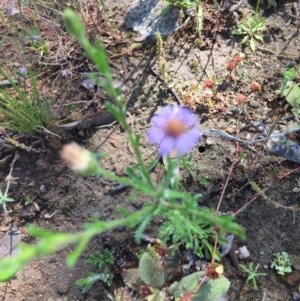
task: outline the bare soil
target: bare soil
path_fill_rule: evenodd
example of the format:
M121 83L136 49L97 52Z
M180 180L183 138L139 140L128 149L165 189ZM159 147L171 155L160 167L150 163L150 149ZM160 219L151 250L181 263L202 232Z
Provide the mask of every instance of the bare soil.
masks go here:
M65 142L75 141L95 152L104 151L109 155L102 161L102 166L123 175L125 166L135 163L132 150L123 131L117 124L96 128L111 123L101 118L107 96L100 90L87 90L81 84L85 74L94 70L77 43L66 32L59 14L63 6L54 2L51 10L42 5L31 6L10 17L5 11L5 1L1 1L0 44L1 67L14 72L24 64L39 75L40 94L50 102L55 123L52 129L60 138L49 134L39 137L13 133L0 129L0 139L10 137L34 149L15 147L0 147L0 175L2 192L5 188L5 180L15 153L19 155L12 172L15 181L9 193L17 202L8 205L10 210L6 215L0 210L0 240L13 223L21 230L23 242L34 243L26 233L25 227L31 223L50 230L76 232L96 213L103 221L118 217L117 206L121 205L132 212L151 199L140 197L132 202L132 191L128 189L112 194L110 189L116 184L99 177L84 178L73 173L60 160L58 151ZM241 39L231 35L237 20L246 21L254 12L254 1L245 4L235 13L217 11L209 0L205 6L205 20L201 39L197 36L195 16L183 16L182 27L163 42L167 69L167 83L179 96L184 105L190 106L200 116L203 131L216 128L244 139L253 139L259 135L254 125L261 123L270 129L273 125L281 132L293 116L285 100L279 96L283 70L300 65L299 13L300 1L277 1L277 7L263 6L267 29L263 34L264 44L258 44L255 54L241 44ZM202 204L215 209L238 149L239 156L230 178L221 208L222 212L236 212L257 195L257 199L237 215L237 221L246 229L247 241L234 240L237 247L246 245L250 252L250 258L241 263L257 262L268 276L259 278L259 287L256 291L245 283L246 278L242 271L234 267L228 258L223 259L225 274L231 282L228 301L288 301L299 288L288 284L286 279L278 276L270 267L273 253L284 251L297 256L300 252L300 227L299 204L300 173L297 164L268 153L259 145L254 145L252 150L241 144L218 137L204 136L200 144L191 154L197 178L186 175L182 179L190 190L203 193ZM65 259L70 249L62 250L45 258L39 258L26 267L10 282L0 284L0 296L2 301L43 300L47 301L104 300L133 300L122 278L122 271L138 266L138 251L146 245L135 245L131 230L119 228L93 239L74 268L66 269ZM140 49L130 50L138 35L125 28L123 23L126 12L131 4L126 1L106 1L107 10L103 10L91 0L78 2L76 8L84 19L90 37L100 36L106 48L115 78L123 84L131 126L140 135L144 158L152 157L156 149L147 143L145 136L151 116L162 106L176 102L172 93L150 69L159 71L156 59L155 42L144 42ZM110 289L98 281L85 296L73 282L86 276L90 268L83 261L93 252L109 248L116 258L114 284ZM49 51L43 54L26 40L26 30L38 28L42 37L47 41ZM236 55L243 55L243 60L234 74L229 74L226 63ZM94 121L86 127L59 129L56 125L89 119ZM253 181L263 188L268 188L266 200L250 188L249 181ZM216 78L216 92L202 88L207 78ZM160 220L156 220L146 233L155 237ZM163 176L163 167L158 165L152 174L157 181ZM260 83L261 91L253 93L249 86L255 82ZM247 96L246 102L238 103L235 99L238 93ZM26 196L33 202L25 206ZM199 183L205 178L206 186ZM191 21L183 23L189 17ZM71 71L65 76L65 70Z

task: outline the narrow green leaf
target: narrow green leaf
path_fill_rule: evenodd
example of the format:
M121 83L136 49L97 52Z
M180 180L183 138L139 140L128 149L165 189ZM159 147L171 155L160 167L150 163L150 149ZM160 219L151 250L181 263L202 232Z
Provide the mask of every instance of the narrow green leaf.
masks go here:
M64 22L65 22L67 29L70 32L76 37L81 39L82 38L85 36L85 29L82 20L78 16L72 9L66 8L62 14Z
M256 47L254 39L252 37L250 40L250 48L252 52L255 52L255 45Z
M67 259L67 266L69 267L73 267L76 263L78 260L78 259L83 252L87 245L90 239L90 237L86 235L87 236L83 236L82 239L77 245L75 249L75 250L68 254Z

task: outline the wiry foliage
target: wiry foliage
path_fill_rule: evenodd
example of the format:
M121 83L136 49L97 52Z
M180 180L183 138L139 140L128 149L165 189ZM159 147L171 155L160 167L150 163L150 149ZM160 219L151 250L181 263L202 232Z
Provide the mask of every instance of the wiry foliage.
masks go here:
M33 76L30 81L31 85L31 90L27 89L20 86L10 77L5 72L1 71L1 72L8 80L12 88L4 88L0 90L0 125L9 130L30 134L39 133L50 126L51 122L51 117L49 111L49 105L46 101L42 99L37 84L37 78Z

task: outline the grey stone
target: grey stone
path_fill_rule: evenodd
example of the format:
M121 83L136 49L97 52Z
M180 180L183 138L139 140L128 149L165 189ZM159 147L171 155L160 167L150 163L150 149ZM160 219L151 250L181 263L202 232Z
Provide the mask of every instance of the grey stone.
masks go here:
M179 23L179 9L175 7L171 7L167 14L161 14L163 9L166 7L166 3L162 1L156 0L141 0L138 2L134 3L132 7L128 11L125 17L125 26L129 29L131 29L139 33L142 39L150 38L150 39L155 37L155 32L159 31L162 37L166 37L173 33L178 27Z
M300 294L296 292L293 292L292 295L293 300L298 301L296 300L300 300Z
M3 239L0 245L0 259L5 258L6 256L10 256L17 255L19 252L19 248L18 250L17 245L21 240L21 234L17 228L13 226L12 228L8 230Z
M288 254L290 255L291 263L294 269L298 270L299 272L300 270L300 256L293 254Z

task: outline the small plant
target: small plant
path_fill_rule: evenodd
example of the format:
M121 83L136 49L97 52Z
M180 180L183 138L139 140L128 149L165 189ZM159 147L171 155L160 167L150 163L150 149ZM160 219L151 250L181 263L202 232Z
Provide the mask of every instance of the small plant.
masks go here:
M24 200L24 205L25 207L31 204L32 203L32 199L28 196L26 196Z
M294 115L297 119L300 119L300 88L299 83L298 85L296 81L300 76L300 67L297 72L294 67L292 67L284 72L284 80L281 89L281 95L285 97L287 101L292 107L292 111Z
M91 288L94 283L100 280L101 281L105 283L107 284L105 285L111 286L112 284L112 280L113 276L111 272L107 271L103 271L102 273L97 273L99 274L93 273L88 273L88 275L86 278L82 278L76 281L75 283L78 287L79 286L83 287L82 292L82 294L86 294Z
M142 287L142 291L147 293L148 300L165 301L165 290L177 300L202 301L200 300L211 301L215 301L226 293L229 288L230 284L229 280L225 277L220 275L214 270L209 277L208 269L207 271L196 272L182 278L179 282L174 282L170 287L166 287L163 291L165 279L168 276L164 274L169 269L165 269L164 264L163 257L157 253L155 247L150 246L141 258L139 263L138 274L141 279L147 286Z
M0 125L7 129L28 134L41 133L44 129L49 127L51 123L51 118L49 112L49 106L47 102L41 98L37 84L37 78L34 76L30 79L31 83L31 89L22 88L9 76L5 72L1 71L0 73L6 77L13 89L0 89L0 112L2 116L0 116Z
M85 261L86 264L96 267L100 270L102 270L107 266L113 265L115 260L113 255L111 251L107 249L104 249L102 253L98 251L88 257Z
M235 71L239 64L242 62L243 58L239 55L235 55L234 57L227 62L227 66L226 67L228 72L229 70L230 74L232 71Z
M224 296L229 288L230 284L229 280L223 276L217 276L217 278L208 278L203 271L199 271L182 278L180 281L173 284L168 289L169 293L175 296L175 300L179 300L204 301L215 301ZM190 299L178 299L183 296L188 297L189 295Z
M43 38L41 33L39 29L33 29L28 31L27 38L30 41L29 46L39 53L41 58L47 54L49 53L49 46L46 40Z
M169 5L175 6L181 9L186 10L196 6L197 5L199 1L195 0L168 0L166 1L170 4Z
M161 35L159 31L158 30L155 34L156 40L156 46L157 56L158 68L160 72L163 79L164 80L166 81L167 79L167 71L165 57L164 51L163 40Z
M209 180L205 177L203 177L205 176L201 177L199 183L202 187L207 188L208 184L209 184Z
M82 292L83 294L87 293L95 282L99 280L103 282L108 286L112 286L113 275L110 269L113 264L115 260L113 255L111 251L105 248L102 253L98 251L88 257L85 261L85 263L94 267L97 268L97 273L93 273L89 272L87 277L79 279L74 283L78 286L83 286Z
M200 2L200 0L167 0L168 4L163 10L162 9L161 15L167 14L171 8L172 7L174 6L180 9L184 10L188 10L193 8L197 8L197 29L198 35L200 38L202 32L204 16L203 7Z
M171 240L172 245L176 247L183 245L187 249L192 249L196 255L202 258L204 257L208 259L211 259L213 252L213 243L216 234L213 226L191 214L180 213L175 211L173 211L168 214L166 219L163 223L160 228L160 235L161 239L165 242ZM199 207L197 203L197 198L186 200L186 201L193 210L197 211ZM220 257L218 251L215 256L218 260Z
M251 285L254 289L257 289L257 278L260 277L268 275L265 273L257 272L260 266L258 263L254 268L254 266L253 262L249 263L248 266L242 265L240 265L240 266L243 271L243 272L247 273L248 277L247 275L246 283Z
M247 25L243 24L239 22L238 21L237 28L233 33L235 35L239 35L244 36L242 43L243 44L249 45L252 52L255 52L256 44L257 40L259 42L263 42L263 37L261 36L261 32L266 28L265 25L265 18L261 17L261 16L257 14L253 17L249 17L248 22L247 20Z
M139 267L138 272L139 276L144 283L153 287L153 288L160 289L163 285L165 281L164 271L163 268L160 255L156 252L154 247L150 246L149 245L147 252L144 253L141 258L139 262Z
M9 202L14 202L15 200L6 196L7 195L3 195L1 189L0 192L0 204L1 204L4 211L7 211L6 203Z
M284 276L292 272L292 267L290 258L287 252L283 251L275 254L274 253L274 258L271 263L271 268L275 269L278 275L283 276Z

